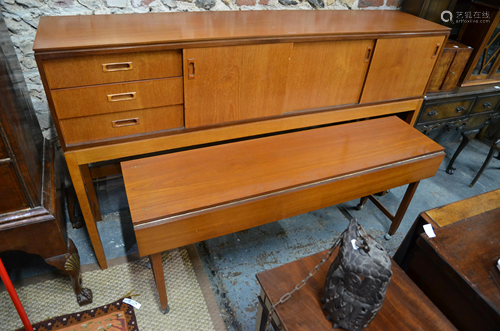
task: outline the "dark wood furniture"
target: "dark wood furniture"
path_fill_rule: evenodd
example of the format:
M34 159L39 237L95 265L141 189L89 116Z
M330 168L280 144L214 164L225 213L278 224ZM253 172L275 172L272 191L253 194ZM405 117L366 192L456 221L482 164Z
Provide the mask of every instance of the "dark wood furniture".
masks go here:
M369 331L382 330L457 330L436 307L393 261L392 266L393 275L381 310L365 330ZM302 289L294 293L289 300L277 307L276 313L272 317L273 325L276 330L313 331L332 330L332 322L326 320L325 315L321 308L323 304L319 301L323 298L325 280L329 266L337 254L338 248L332 256L306 284ZM256 330L264 331L270 307L275 303L285 294L289 292L303 279L308 275L309 271L321 261L325 251L283 265L257 274L261 289L257 319Z
M453 165L458 156L468 143L472 139L479 133L481 129L500 118L500 86L494 85L488 85L486 86L477 86L458 88L450 92L444 92L428 94L425 99L419 114L415 127L420 131L438 142L444 142L454 140L462 137L462 141L449 163L446 171L451 175L455 169Z
M500 221L500 189L421 213L394 258L411 278L459 330L497 330L500 322L500 272L495 266L500 256ZM433 224L436 237L431 239L422 233L422 224Z
M167 311L168 307L161 266L161 252L174 248L228 234L365 196L410 183L389 231L390 236L396 231L402 219L420 180L434 176L444 156L443 148L414 129L397 117L375 119L254 139L122 162L122 170L140 256L150 256L159 288L162 309Z
M99 221L100 213L91 178L99 172L90 170L87 164L192 146L321 125L387 115L397 114L414 124L415 110L419 109L432 71L449 33L448 28L396 11L233 11L227 12L172 13L62 17L41 17L34 46L35 55L72 179L98 261L104 269L106 261L94 219Z
M17 57L2 16L0 14L0 86L2 93L0 102L0 252L17 250L39 255L48 263L67 273L71 278L78 303L82 305L92 301L92 291L81 288L80 267L77 249L71 240L67 237L65 220L62 214L60 172L60 160L56 158L54 143L44 140L29 97L24 79Z

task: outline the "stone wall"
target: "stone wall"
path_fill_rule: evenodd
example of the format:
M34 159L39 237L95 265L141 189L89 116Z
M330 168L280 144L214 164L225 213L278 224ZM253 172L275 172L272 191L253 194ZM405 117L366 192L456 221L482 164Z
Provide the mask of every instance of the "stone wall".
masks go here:
M32 49L38 23L40 16L71 15L90 15L159 12L192 11L199 11L210 10L214 11L235 10L264 10L305 9L309 10L322 9L334 10L365 9L396 9L401 6L403 0L54 0L0 0L0 7L8 28L24 73L32 101L35 109L43 132L46 137L52 137L56 135L45 95L38 72Z

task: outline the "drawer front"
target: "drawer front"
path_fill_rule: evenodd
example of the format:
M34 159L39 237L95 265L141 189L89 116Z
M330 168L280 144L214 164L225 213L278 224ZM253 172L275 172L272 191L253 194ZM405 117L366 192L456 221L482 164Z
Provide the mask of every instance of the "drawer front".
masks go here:
M0 190L0 214L26 208L30 207L29 206L24 194L21 186L19 182L12 162L9 161L5 162L0 162L0 182L2 186Z
M500 100L500 95L496 94L495 95L491 95L478 98L473 108L472 113L477 113L491 111L495 109L496 109Z
M431 104L427 104L423 109L418 122L421 123L455 117L466 115L474 102L474 98L470 98L468 99L458 100L451 102L447 103Z
M79 88L64 89L52 91L52 96L55 109L59 120L63 119L118 112L174 105L178 105L183 103L183 83L182 78L169 78L162 79L120 84L113 84L89 87Z
M44 60L43 65L45 73L50 89L54 89L83 86L141 80L182 76L182 57L180 49L171 51L165 51L134 53L116 54L53 59Z
M161 107L149 109L145 109L109 114L91 116L61 120L60 125L66 144L74 144L107 139L121 137L182 127L184 126L183 105L174 105L176 106Z

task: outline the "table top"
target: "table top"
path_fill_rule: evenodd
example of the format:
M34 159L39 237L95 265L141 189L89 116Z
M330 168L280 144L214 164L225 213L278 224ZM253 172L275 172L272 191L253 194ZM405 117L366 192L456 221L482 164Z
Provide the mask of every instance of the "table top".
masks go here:
M494 266L500 258L500 190L490 192L435 209L425 213L435 223L443 227L435 227L436 238L429 238L423 233L422 237L444 262L456 272L462 281L467 283L479 297L481 297L496 314L500 316L500 272Z
M386 33L429 33L436 32L444 34L449 33L450 29L435 23L396 10L368 11L332 10L319 11L309 10L304 11L296 10L270 10L268 11L239 11L131 14L109 15L92 15L41 17L33 49L38 52L45 51L86 49L112 47L136 46L140 45L223 40L231 40L308 37L313 36L358 35L362 37ZM180 49L187 45L180 45Z
M184 213L284 190L343 176L369 171L404 162L408 162L427 156L442 155L443 151L442 147L395 116L260 138L122 162L122 168L129 205L134 225L159 218Z
M457 330L399 267L393 261L392 266L393 275L387 291L383 305L379 313L365 330L369 331L382 330ZM287 330L301 331L310 330L318 331L323 330L332 330L332 323L326 320L325 315L321 309L322 304L320 300L324 292L324 284L328 270L338 252L334 252L332 256L307 283L300 291L294 293L290 299L277 307L277 313L280 320ZM257 278L268 299L273 303L277 302L281 296L293 289L296 284L305 277L314 266L318 264L326 251L256 274Z

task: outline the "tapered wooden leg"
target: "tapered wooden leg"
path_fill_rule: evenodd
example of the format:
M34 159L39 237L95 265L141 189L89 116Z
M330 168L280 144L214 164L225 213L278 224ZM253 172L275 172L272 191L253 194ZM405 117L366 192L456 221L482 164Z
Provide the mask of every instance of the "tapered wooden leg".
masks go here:
M107 269L107 264L103 248L94 218L92 210L89 203L83 178L75 154L71 153L65 153L65 157L70 175L86 225L98 263L102 269Z
M161 253L155 253L157 254L150 255L149 258L157 288L159 294L161 309L164 314L168 313L170 309L168 302L165 281L164 274L162 264Z
M419 184L419 180L418 182L411 183L408 187L401 203L395 215L388 233L391 236L396 232L407 210L415 192Z
M460 144L449 163L445 171L449 174L453 174L456 169L456 168L452 167L456 159L461 152L472 139L478 134L479 130L472 130L474 131L462 132L462 140Z
M366 197L362 197L360 200L360 202L356 207L357 210L361 210L364 206L368 200L369 198L367 195Z
M91 290L87 288L82 288L82 283L80 267L80 261L77 249L72 240L68 239L69 243L68 248L68 253L58 256L45 259L45 262L49 264L54 266L60 270L68 274L71 278L72 286L76 296L78 304L81 306L92 303L93 298L93 294Z
M92 178L89 166L86 164L80 166L82 175L86 189L88 198L90 202L94 217L96 221L102 221L102 218L100 209Z
M469 186L471 187L475 186L474 185L482 174L483 172L490 162L492 158L495 151L495 150L499 150L500 152L500 140L498 140L493 143L487 156L482 166L477 174Z

